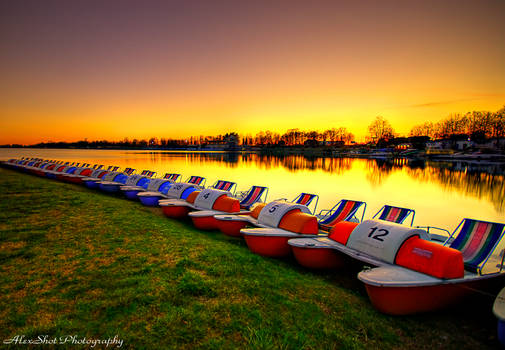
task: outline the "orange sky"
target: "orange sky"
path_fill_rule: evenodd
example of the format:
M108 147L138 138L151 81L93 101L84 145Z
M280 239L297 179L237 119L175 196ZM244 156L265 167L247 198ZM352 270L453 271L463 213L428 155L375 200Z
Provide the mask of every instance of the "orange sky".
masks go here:
M0 3L0 144L13 143L29 144L44 141L62 141L158 137L177 138L201 134L210 135L235 131L245 134L267 129L282 132L290 128L325 130L332 127L346 126L360 141L366 133L367 126L378 114L388 119L398 133L407 133L413 125L429 120L437 121L451 113L475 110L497 110L505 104L505 27L502 16L505 11L505 2L501 0L485 1L356 1L349 5L334 1L257 1L251 2L209 1L30 1Z

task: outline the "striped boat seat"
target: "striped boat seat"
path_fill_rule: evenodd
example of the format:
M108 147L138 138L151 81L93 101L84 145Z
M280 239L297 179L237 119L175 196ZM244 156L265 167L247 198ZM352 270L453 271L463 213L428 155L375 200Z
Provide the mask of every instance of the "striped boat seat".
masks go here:
M306 206L310 205L310 204L314 199L318 197L318 195L306 193L301 193L293 202L297 204L301 204Z
M237 184L234 182L223 180L218 180L212 187L212 188L225 191L230 191L231 193L231 189Z
M140 175L143 176L151 178L156 174L156 172L148 170L143 170Z
M480 221L472 219L464 219L457 227L453 234L461 227L458 235L450 245L450 247L461 251L465 265L465 269L472 272L480 272L481 263L485 261L489 254L492 252L502 236L505 224L492 222Z
M414 221L415 211L412 209L397 207L388 205L384 205L374 216L375 219L378 215L378 219L392 222L402 224L409 215L412 214L411 227Z
M172 173L166 173L163 178L164 179L166 179L172 181L172 182L176 182L180 176L180 174Z
M135 169L131 168L125 168L125 170L123 172L129 176L133 174L135 171Z
M348 200L345 199L338 202L332 209L320 212L319 227L323 230L329 232L333 226L339 222L343 221L347 221L351 220L360 208L364 205L364 208L362 216L361 221L363 220L364 213L366 209L366 203L362 201ZM326 212L327 212L323 217L322 214Z
M190 176L186 182L187 183L194 184L200 186L204 186L205 179L204 177L196 176Z
M265 194L265 197L263 201L267 201L266 200L268 193L268 189L267 187L259 186L252 186L249 190L244 193L244 195L241 200L240 203L241 208L248 209L254 204L259 201L261 201L262 196Z
M304 205L308 207L310 206L312 202L313 202L314 207L312 211L314 214L316 210L318 202L319 196L315 194L303 193L302 193L296 197L292 202L292 203Z

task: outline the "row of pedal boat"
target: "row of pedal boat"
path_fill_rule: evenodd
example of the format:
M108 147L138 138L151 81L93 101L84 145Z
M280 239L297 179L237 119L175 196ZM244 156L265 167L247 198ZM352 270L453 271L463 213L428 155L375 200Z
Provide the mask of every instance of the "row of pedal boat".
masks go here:
M205 177L193 176L179 183L180 174L166 174L161 178L155 178L155 172L145 170L139 175L129 167L120 172L118 166L105 169L100 165L75 164L38 159L11 159L1 165L45 177L79 184L109 192L122 192L128 198L149 206L159 206L167 217L177 219L189 217L197 228L203 230L219 230L228 236L243 237L251 252L264 256L280 258L293 254L300 265L313 269L344 269L348 264L356 261L366 266L357 276L364 284L372 304L383 313L401 315L432 311L459 302L474 292L487 290L504 282L504 224L466 218L448 235L436 234L428 227L413 226L415 210L385 205L370 220L364 220L366 202L342 199L333 208L316 213L318 195L302 193L292 201L283 199L267 202L268 188L263 186L252 186L248 191L236 192L236 183L220 180L205 189Z

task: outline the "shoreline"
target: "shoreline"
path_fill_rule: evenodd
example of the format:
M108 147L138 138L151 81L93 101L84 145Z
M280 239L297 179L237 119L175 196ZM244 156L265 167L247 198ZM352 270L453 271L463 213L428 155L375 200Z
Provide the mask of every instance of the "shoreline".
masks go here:
M348 158L369 159L382 161L386 161L398 159L407 159L415 161L456 162L465 162L479 164L505 164L505 154L495 153L454 153L441 152L429 153L422 151L402 154L401 152L380 152L376 149L369 149L365 152L347 151L337 150L329 148L312 148L304 147L282 148L270 147L241 150L217 150L175 149L141 148L136 149L126 148L38 148L26 147L18 148L4 147L0 149L19 150L61 150L122 151L131 153L148 154L231 154L256 154L262 156L274 156L278 157L293 156L299 156L321 158Z

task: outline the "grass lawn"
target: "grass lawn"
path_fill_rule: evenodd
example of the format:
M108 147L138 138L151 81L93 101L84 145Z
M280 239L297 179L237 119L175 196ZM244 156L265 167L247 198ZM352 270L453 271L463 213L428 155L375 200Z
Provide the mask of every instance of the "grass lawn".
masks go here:
M498 346L495 333L496 322L491 312L492 296L484 296L460 306L434 313L407 317L392 317L377 312L370 303L364 288L356 278L357 268L336 272L315 273L297 265L294 259L280 260L263 258L251 253L243 240L228 237L218 232L200 232L188 221L179 222L164 217L159 209L148 208L120 197L99 193L77 185L62 183L0 168L0 337L2 341L20 334L31 340L43 334L53 338L71 335L93 339L105 339L117 336L124 341L122 348L253 349L304 349L405 348L484 349Z

